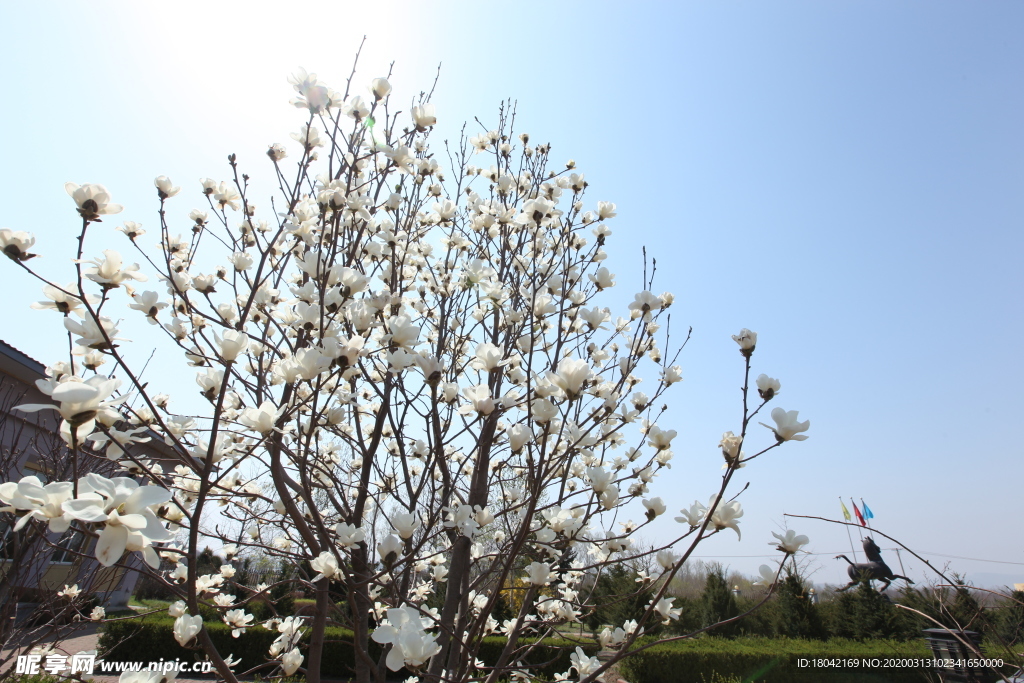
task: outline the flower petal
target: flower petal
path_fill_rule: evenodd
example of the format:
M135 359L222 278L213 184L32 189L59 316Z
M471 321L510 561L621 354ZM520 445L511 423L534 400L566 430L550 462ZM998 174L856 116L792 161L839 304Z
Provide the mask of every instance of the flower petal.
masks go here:
M124 526L111 526L105 527L99 536L95 550L97 560L104 566L110 567L119 560L124 553L128 538L128 529Z

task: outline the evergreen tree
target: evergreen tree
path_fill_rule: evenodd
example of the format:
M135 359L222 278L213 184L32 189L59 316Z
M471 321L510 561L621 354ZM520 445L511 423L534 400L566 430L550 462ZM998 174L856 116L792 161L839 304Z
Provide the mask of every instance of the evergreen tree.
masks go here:
M896 609L887 596L878 592L871 587L870 582L859 583L855 591L842 593L837 599L834 608L831 612L831 622L828 630L835 636L862 640L877 638L898 638L905 634Z
M638 575L636 571L621 564L606 569L597 580L593 596L594 611L586 618L586 624L593 630L597 630L603 625L621 626L625 621L640 618L651 599L653 586L636 582Z
M777 636L820 639L826 635L821 616L816 605L812 603L802 580L796 572L787 569L785 578L779 586L776 602L776 608L773 612L773 630Z
M1012 645L1024 643L1024 591L1014 590L994 612L993 618L995 634L1006 643Z
M207 546L198 555L196 561L196 568L198 575L215 574L219 574L221 565L225 564L216 556L211 548Z
M985 634L989 629L988 619L984 615L985 610L970 592L962 577L954 575L954 579L958 585L956 589L952 600L945 611L947 615L946 625Z
M513 619L516 616L513 612L507 600L505 591L498 591L498 595L494 603L494 607L492 611L492 616L499 624L503 624L507 620Z
M723 568L720 564L710 565L701 599L700 615L702 627L708 627L727 619L737 616L739 612L735 597L726 580ZM720 626L712 632L717 635L728 636L737 634L737 623Z

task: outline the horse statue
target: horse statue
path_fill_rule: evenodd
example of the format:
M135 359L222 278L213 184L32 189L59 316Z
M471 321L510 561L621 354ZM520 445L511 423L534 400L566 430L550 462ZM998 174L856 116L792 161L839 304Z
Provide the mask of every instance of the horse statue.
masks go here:
M835 559L842 558L849 563L848 571L851 581L844 587L836 590L838 592L845 591L861 582L879 580L883 582L880 592L884 592L893 580L902 579L913 585L913 581L907 577L895 574L882 559L880 549L870 536L863 539L863 550L869 562L861 563L855 563L851 561L844 555L837 555Z

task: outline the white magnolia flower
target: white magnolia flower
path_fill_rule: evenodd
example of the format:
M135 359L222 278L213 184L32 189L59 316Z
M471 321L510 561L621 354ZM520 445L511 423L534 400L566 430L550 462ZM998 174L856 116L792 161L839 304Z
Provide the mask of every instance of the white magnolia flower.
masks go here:
M141 224L133 221L125 221L123 226L118 226L115 230L119 231L126 235L132 241L146 234L146 231L142 229Z
M374 97L375 101L380 101L389 95L392 91L392 87L388 80L384 78L374 78L368 88L371 93Z
M335 531L338 536L338 545L348 548L363 542L365 537L364 531L359 527L345 523L338 523L335 527Z
M809 542L809 538L805 535L798 535L792 530L787 530L784 536L773 532L771 533L779 542L776 544L771 542L770 545L776 545L778 550L788 553L796 553L801 547Z
M94 607L90 615L90 620L95 621L101 621L106 615L105 610L102 606Z
M42 291L49 300L32 303L31 308L38 310L55 310L61 313L75 313L82 316L83 303L77 294L78 288L77 283L70 283L62 288L48 284L43 286ZM87 295L88 302L93 305L99 303L99 298Z
M245 632L247 627L251 626L254 619L254 615L248 614L242 609L227 610L222 620L232 629L232 637L237 638L241 636Z
M174 639L184 648L202 629L203 625L203 619L201 615L192 616L186 615L182 615L176 619L173 628Z
M662 381L666 384L671 384L682 381L682 371L680 365L675 365L663 370L662 377Z
M663 617L663 624L667 624L674 619L678 619L681 613L681 608L673 608L673 604L674 598L668 597L663 597L654 604L655 611Z
M177 618L187 614L187 604L182 600L178 600L168 606L168 613L170 617ZM184 565L179 565L179 567L184 567ZM185 571L187 572L187 567L185 567Z
M236 211L240 208L241 195L238 190L232 185L226 182L222 182L217 185L216 190L213 194L213 200L218 203L222 209L227 206Z
M622 627L617 627L613 632L610 628L606 627L599 636L599 641L603 649L607 650L609 649L616 648L623 643L627 636L627 634Z
M237 357L248 349L250 340L248 336L245 332L232 330L226 330L220 338L213 334L220 348L220 355L226 361L235 361Z
M324 578L330 579L340 573L340 569L338 561L334 554L329 551L323 551L317 558L313 559L310 563L311 568L319 573L311 580L314 583Z
M615 275L610 272L606 267L601 267L593 274L588 275L588 277L595 286L600 290L613 287L615 284Z
M650 521L664 513L668 508L660 497L656 497L649 500L645 499L642 501L644 506L647 510L647 516Z
M273 162L278 162L287 157L287 150L281 143L274 143L269 146L267 153Z
M143 274L139 272L140 267L137 263L124 267L122 256L115 250L108 249L103 250L104 258L80 262L93 265L83 271L86 278L100 284L107 289L119 287L127 280L145 281L149 279Z
M147 671L126 671L121 674L118 679L118 683L167 683L174 678L175 674L171 673L165 674L160 671Z
M79 495L77 499L63 503L63 509L73 518L84 522L105 524L95 548L96 557L101 564L109 567L119 560L125 551L143 551L147 563L154 568L159 567L159 559L152 547L152 543L172 541L173 536L149 507L161 505L171 499L171 492L156 486L140 486L133 479L122 477L109 479L91 472L78 482Z
M741 353L748 358L751 355L755 348L757 340L757 333L745 328L742 329L738 335L733 335L732 338L740 347Z
M547 372L547 380L561 389L566 395L569 400L575 400L581 393L583 385L589 378L592 371L589 365L585 360L569 358L563 358L558 364L556 372Z
M416 529L420 526L420 521L419 516L411 512L406 513L398 513L392 516L391 521L392 526L402 539L408 540L414 534Z
M75 377L51 387L37 385L44 392L60 403L59 407L48 404L23 404L14 408L26 412L33 412L52 409L57 410L68 424L76 427L79 435L88 435L94 427L96 418L103 412L124 401L125 396L110 398L122 382L118 379L113 379L100 375L94 375L87 380L82 381ZM66 323L71 318L65 318Z
M381 339L386 343L396 347L402 347L410 350L420 343L419 336L421 329L412 322L408 316L401 315L389 320L388 326L391 334L387 334Z
M595 671L602 665L597 657L588 657L581 647L576 647L574 652L570 656L571 668L576 669L579 679L582 680Z
M549 563L533 562L527 568L527 578L533 586L544 586L549 584L551 580L557 577L557 573L551 571L551 567Z
M36 476L25 476L18 482L7 482L0 484L0 500L9 507L0 508L0 512L12 512L18 510L26 510L30 512L18 519L13 528L16 533L32 519L48 522L50 532L63 533L68 530L72 519L63 509L63 503L73 498L73 482L55 482L44 485Z
M386 564L393 564L401 555L404 548L404 544L401 539L393 534L390 534L378 544L378 552L382 561Z
M108 444L106 448L106 456L110 459L116 461L124 455L124 447L131 446L137 443L145 443L151 441L150 437L138 436L149 431L148 427L144 426L132 429L120 430L109 426L105 433L95 433L88 438L100 449L104 444Z
M533 420L539 424L546 424L555 419L559 416L559 408L550 400L546 398L535 400L531 404L531 412Z
M411 115L418 131L424 131L429 127L434 126L437 121L435 113L435 108L433 104L429 103L412 107Z
M631 312L631 317L635 319L642 316L646 320L651 320L651 311L655 311L660 310L663 306L662 300L656 295L649 291L643 291L635 295L635 301L629 304L629 309Z
M63 321L64 326L68 331L77 336L75 343L80 346L93 349L106 350L114 347L113 342L119 339L116 335L119 331L114 321L104 316L100 318L98 322L91 316L79 322L70 317L65 317Z
M57 595L61 597L65 597L71 600L73 600L79 596L82 593L77 584L69 587L69 586L65 584L64 589L58 592Z
M133 294L133 303L129 304L129 308L142 312L147 316L147 321L151 324L158 324L157 318L158 312L169 305L165 302L161 301L159 293L154 291L147 291L140 293Z
M503 352L501 348L491 343L483 343L477 346L474 357L470 363L472 368L485 372L489 372L508 364L510 360L502 360Z
M724 433L719 445L722 450L724 459L728 465L738 465L742 455L741 450L742 442L742 438L730 431Z
M789 440L795 440L799 441L806 440L809 436L799 433L806 431L809 427L809 420L802 422L798 422L798 411L786 411L779 406L772 411L771 416L776 423L776 427L772 427L764 423L759 423L772 430L775 434L778 441L781 442Z
M351 97L341 108L341 113L354 119L360 121L368 116L370 110L361 96L357 95Z
M165 199L174 196L180 192L180 187L174 186L170 179L166 176L161 175L154 180L154 184L158 191L159 199Z
M671 550L666 549L658 552L655 559L665 572L673 568L678 558L675 555Z
M586 471L587 475L591 482L591 486L595 492L600 494L609 488L615 476L614 472L607 471L602 467L588 467Z
M738 538L741 538L738 519L743 516L743 511L741 505L738 501L721 502L712 514L711 521L717 530L721 530L726 528L730 528L736 531ZM715 502L718 498L718 494L714 494L709 503L708 509L715 505Z
M298 648L294 648L282 656L281 661L281 665L285 676L290 676L296 672L303 662L304 658Z
M449 508L448 516L443 525L447 528L453 528L458 529L461 534L471 538L476 534L479 529L479 524L476 519L476 512L471 505L460 505L456 507Z
M752 585L770 586L774 584L776 579L776 571L774 570L768 565L762 564L759 568L760 579L752 583Z
M525 444L532 442L534 437L532 431L525 425L521 424L517 424L508 429L507 434L510 448L513 452L517 452L521 451Z
M262 403L258 408L249 408L243 411L239 420L243 425L255 431L265 435L275 430L276 423L279 418L284 412L284 408L279 408L272 402L268 400Z
M780 392L781 384L779 380L770 377L764 374L760 374L756 380L759 394L764 401L770 400Z
M481 384L476 386L465 388L462 393L470 403L460 409L460 413L467 414L474 411L481 415L489 415L495 408L495 402L491 395L491 391L487 384Z
M386 666L392 671L397 671L404 666L419 667L440 650L440 646L436 642L435 636L425 633L425 629L431 625L432 621L422 618L415 607L408 605L404 607L387 609L387 619L378 626L371 636L374 641L381 644L389 644L393 645L386 659Z
M297 133L292 133L291 137L302 144L307 151L311 151L314 147L322 147L324 143L320 138L320 132L317 127L304 124Z
M671 443L677 434L676 430L663 430L656 425L652 425L648 430L647 434L648 444L660 451L671 447Z
M24 261L36 256L27 252L35 244L35 237L30 233L23 231L14 231L6 228L0 230L0 250L13 260Z
M104 186L99 184L87 184L80 186L74 183L69 182L64 185L67 192L77 204L79 213L85 220L99 222L99 216L118 213L124 208L118 204L110 203L110 195Z

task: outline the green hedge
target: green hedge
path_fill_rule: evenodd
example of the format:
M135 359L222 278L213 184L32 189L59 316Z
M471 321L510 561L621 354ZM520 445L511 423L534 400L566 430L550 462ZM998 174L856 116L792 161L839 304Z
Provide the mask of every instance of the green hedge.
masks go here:
M106 625L99 641L99 646L107 661L144 661L171 660L192 661L205 659L205 655L197 648L182 648L173 638L173 619L167 616L156 616L112 622ZM241 660L235 671L241 672L267 662L269 647L279 634L259 626L250 628L237 639L231 636L231 629L221 622L207 621L205 627L219 652ZM348 677L355 669L355 657L351 630L328 626L325 633L327 643L323 653L321 673L330 677ZM570 666L570 657L577 643L568 640L547 638L531 655L528 661L534 665L531 670L536 675L553 678L554 674L567 671ZM487 637L479 647L478 658L490 666L496 662L507 641L500 637ZM376 661L382 653L382 646L370 641L370 654ZM582 647L592 657L600 649L595 642ZM393 678L402 679L412 674L404 671L394 673ZM536 640L522 639L521 643L530 644ZM308 644L308 637L303 639L303 645Z
M827 641L779 638L750 638L728 639L707 637L655 646L626 658L620 665L624 677L633 683L708 683L713 680L738 680L753 683L924 683L932 670L927 668L873 668L863 667L831 668L799 667L798 659L910 659L932 657L931 652L923 640L906 642L882 640L862 641L834 639Z

